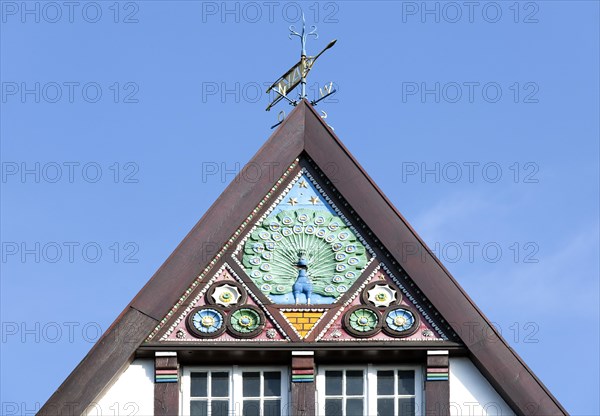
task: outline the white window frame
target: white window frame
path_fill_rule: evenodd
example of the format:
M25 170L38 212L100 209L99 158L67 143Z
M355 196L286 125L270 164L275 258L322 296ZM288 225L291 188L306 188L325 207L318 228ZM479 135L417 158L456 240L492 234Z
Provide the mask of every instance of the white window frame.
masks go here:
M370 416L377 415L377 372L394 370L395 377L395 388L397 384L397 370L410 370L414 371L415 377L415 415L420 416L424 415L424 386L423 367L416 365L378 365L368 364L360 366L326 365L318 366L316 381L316 403L317 415L321 416L325 416L325 371L332 371L355 370L363 370L364 374L364 396L363 416ZM397 394L397 389L395 389L394 401L403 396ZM346 398L354 396L343 396ZM342 411L345 412L345 407Z
M250 366L183 366L182 377L180 386L181 390L180 415L185 416L189 416L191 408L191 373L196 372L229 372L230 376L229 381L229 415L235 415L242 414L243 394L243 383L242 372L279 372L281 376L281 412L282 416L289 416L289 398L290 394L289 367L281 366L268 366L266 367ZM252 398L260 400L262 409L264 400L269 398L262 396L259 398ZM261 394L264 381L261 375ZM226 398L215 398L215 400L222 400ZM210 413L210 405L208 410Z

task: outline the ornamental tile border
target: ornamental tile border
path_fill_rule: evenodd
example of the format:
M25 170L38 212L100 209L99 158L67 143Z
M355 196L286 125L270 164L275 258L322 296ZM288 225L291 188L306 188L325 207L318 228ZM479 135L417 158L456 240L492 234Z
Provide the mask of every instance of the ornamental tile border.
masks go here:
M448 340L448 338L442 330L433 320L425 310L418 302L416 298L411 295L402 284L398 278L394 275L384 263L380 264L388 275L398 286L406 297L411 301L414 306L421 314L432 327L436 330L443 340ZM408 280L408 276L405 275L405 279ZM427 301L425 297L423 297L423 301ZM415 284L411 283L411 288Z
M168 341L167 337L171 334L183 319L194 309L194 305L203 297L210 287L212 283L214 283L224 270L226 265L224 263L214 274L208 281L202 290L198 294L189 304L188 306L179 316L163 336L158 341ZM184 339L178 339L176 340L186 340Z
M260 339L244 339L244 341L278 342L284 342L290 340L286 333L276 320L263 304L229 265L225 262L207 283L200 293L193 299L185 310L180 314L178 318L165 333L159 341L169 341L173 342L186 341L195 341L193 342L203 341L214 342L219 340L217 339L208 339L204 340L195 338L184 338L170 339L168 338L176 328L181 321L186 318L191 311L196 303L202 298L211 285L221 274L225 270L241 284L254 301L265 314L285 338L285 340L275 340L267 341Z
M212 268L219 258L221 258L236 238L241 234L243 230L260 210L266 202L277 190L283 182L296 167L299 163L299 158L296 158L289 168L285 171L280 179L276 183L267 193L254 209L242 223L241 225L224 245L209 264L194 281L183 294L163 319L158 324L148 337L146 338L145 342L150 342L158 332L168 321L185 301Z

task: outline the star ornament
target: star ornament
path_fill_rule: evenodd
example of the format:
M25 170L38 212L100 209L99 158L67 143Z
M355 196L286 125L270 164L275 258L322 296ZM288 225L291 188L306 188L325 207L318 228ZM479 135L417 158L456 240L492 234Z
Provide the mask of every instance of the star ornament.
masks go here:
M298 186L301 188L308 188L308 183L304 180L302 180L299 184Z
M293 206L296 206L294 205L298 204L298 199L294 197L290 197L292 198L289 198L288 203Z
M236 286L225 284L224 285L217 287L212 295L214 302L219 305L226 306L232 305L238 303L241 297L241 294Z
M309 200L309 201L312 205L316 205L317 204L320 202L319 198L315 196L312 196Z
M396 301L396 291L387 284L382 285L377 285L367 291L368 295L368 300L372 303L377 307L387 307L391 304Z

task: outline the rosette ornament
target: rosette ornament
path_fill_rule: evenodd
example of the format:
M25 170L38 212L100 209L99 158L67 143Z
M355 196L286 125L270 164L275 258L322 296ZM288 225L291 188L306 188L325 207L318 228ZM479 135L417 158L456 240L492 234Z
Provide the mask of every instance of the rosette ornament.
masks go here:
M247 338L256 336L261 332L265 324L265 319L263 313L258 308L248 305L240 307L232 311L229 316L228 328L233 335Z
M397 302L397 291L386 283L376 283L369 288L365 290L367 297L367 301L377 307L387 307L392 304Z
M352 335L359 337L369 337L374 335L380 331L381 327L381 317L379 311L372 307L359 305L350 309L344 316L344 326L347 332L348 332Z
M193 336L200 337L215 337L223 333L225 329L224 318L223 313L216 308L208 307L194 308L188 316L187 323L188 329Z
M384 317L384 331L389 334L395 336L408 336L414 333L418 328L418 315L407 308L403 307L397 307L399 308L394 308L387 311Z
M212 299L212 303L226 307L238 304L242 298L242 293L238 287L234 285L230 284L222 284L215 287L210 296Z

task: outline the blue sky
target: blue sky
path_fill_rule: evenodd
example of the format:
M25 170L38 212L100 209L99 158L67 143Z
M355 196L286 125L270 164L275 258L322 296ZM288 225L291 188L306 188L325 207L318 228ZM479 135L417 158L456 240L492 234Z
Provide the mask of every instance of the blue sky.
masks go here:
M0 393L4 413L24 414L46 400L90 349L99 332L107 328L266 139L283 103L268 114L265 87L298 60L299 43L287 38L288 25L298 21L298 3L162 1L46 3L2 1L1 60L2 261L1 266L2 375ZM318 105L345 144L537 375L573 415L599 415L599 379L599 6L595 1L475 2L469 7L460 2L355 2L302 2L308 23L318 24L320 38L308 42L308 53L315 53L336 37L339 43L318 60L309 78L309 95L333 80L339 93Z

